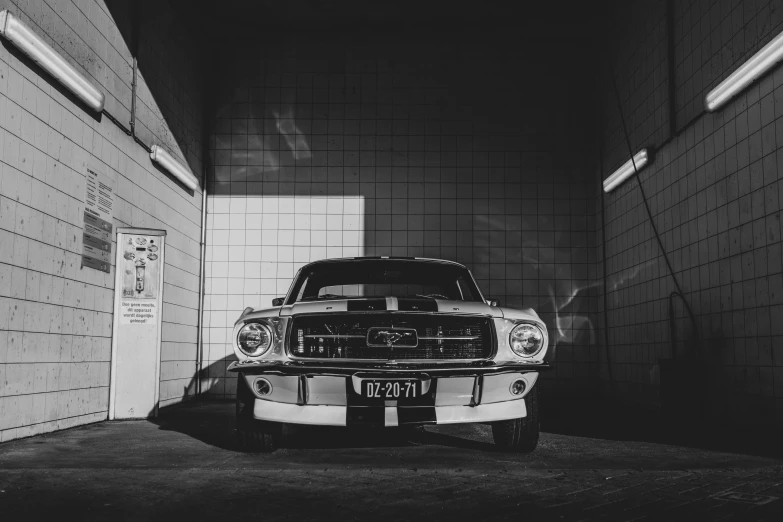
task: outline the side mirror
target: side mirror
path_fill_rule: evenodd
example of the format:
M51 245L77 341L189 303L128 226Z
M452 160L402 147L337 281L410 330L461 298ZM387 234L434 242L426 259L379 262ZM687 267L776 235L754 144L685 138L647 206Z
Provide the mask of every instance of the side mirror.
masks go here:
M492 307L497 307L498 305L498 304L497 300L489 299L487 299L487 304Z
M282 306L284 303L284 298L280 297L281 298L274 298L272 301L272 305L275 306Z

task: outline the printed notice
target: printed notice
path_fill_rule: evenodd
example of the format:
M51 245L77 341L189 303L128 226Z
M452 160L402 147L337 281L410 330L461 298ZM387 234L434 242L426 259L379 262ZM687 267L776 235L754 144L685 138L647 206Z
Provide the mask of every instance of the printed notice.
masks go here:
M85 232L98 238L102 238L105 240L109 240L112 232L113 227L111 223L96 217L86 210L84 213Z
M129 300L121 300L120 307L120 324L127 325L133 324L138 325L156 324L157 310L155 301Z
M123 250L123 257L117 270L121 271L122 283L122 298L151 299L157 299L158 291L160 264L160 239L154 236L128 235L123 238L124 244L117 246Z
M110 263L110 256L109 252L96 248L86 243L83 246L83 255L90 258L101 262Z
M82 266L110 273L111 266L110 262L106 261L101 261L95 258L90 257L86 255L82 255Z
M122 257L118 261L117 269L120 277L121 287L116 291L121 292L119 312L120 316L119 321L120 325L156 325L158 316L157 301L159 297L160 287L159 277L161 268L162 240L159 236L128 234L124 235L116 247L122 252Z
M82 266L91 268L109 273L111 268L110 261L113 206L115 187L115 179L103 173L87 167L84 219Z
M86 187L85 211L98 218L108 222L112 222L113 212L113 205L115 186L115 180L102 172L98 172L88 167L87 166Z

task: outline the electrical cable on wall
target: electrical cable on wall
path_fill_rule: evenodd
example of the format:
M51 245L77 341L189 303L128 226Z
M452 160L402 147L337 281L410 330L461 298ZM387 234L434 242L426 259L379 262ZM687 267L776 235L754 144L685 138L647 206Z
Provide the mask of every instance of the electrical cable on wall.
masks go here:
M652 230L673 281L676 291L670 293L669 299L676 295L681 298L692 324L696 340L699 357L703 356L698 326L695 315L683 293L659 234L653 218L647 198L635 162L629 133L627 129L623 112L620 95L611 61L607 60L609 67L609 71L616 100L621 124L629 154L634 168L634 173ZM672 346L672 358L675 355L674 346Z
M606 246L607 245L605 207L605 191L600 189L601 201L601 213L603 268L603 294L604 316L604 339L606 351L607 366L612 394L614 394L614 388L615 382L613 376L612 360L610 351L608 313L607 263ZM604 162L603 153L603 148L604 144L602 131L604 122L603 115L602 104L598 102L598 156L599 164L602 168Z

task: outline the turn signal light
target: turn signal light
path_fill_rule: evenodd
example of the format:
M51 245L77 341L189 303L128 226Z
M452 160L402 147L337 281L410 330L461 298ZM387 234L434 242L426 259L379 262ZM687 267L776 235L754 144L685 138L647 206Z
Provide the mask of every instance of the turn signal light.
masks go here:
M525 392L526 388L526 382L522 379L518 379L511 384L510 389L511 394L516 395L520 395Z
M269 395L272 391L272 387L271 383L267 380L263 378L258 378L254 383L254 387L257 394L262 396L265 395Z

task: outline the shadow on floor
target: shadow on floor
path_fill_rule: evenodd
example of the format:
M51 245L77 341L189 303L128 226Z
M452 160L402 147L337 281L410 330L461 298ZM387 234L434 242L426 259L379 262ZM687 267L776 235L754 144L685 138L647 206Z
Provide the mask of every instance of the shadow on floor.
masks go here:
M642 442L765 457L783 458L783 449L779 443L781 434L776 431L703 422L688 422L684 419L664 419L658 413L606 402L551 399L542 404L541 429L544 433L622 442ZM364 428L318 427L286 425L284 441L285 447L301 449L333 449L398 447L432 445L474 450L490 453L499 451L492 443L488 425L445 432L441 428L431 427L424 429L396 428ZM232 451L238 451L235 439L233 401L194 400L185 403L161 409L159 418L150 420L162 430L179 432L210 445ZM216 409L216 402L223 404Z
M703 418L696 413L664 416L660 411L633 407L629 405L606 401L557 399L549 401L542 409L541 429L545 432L573 436L620 441L634 441L663 444L699 449L768 457L783 457L783 448L780 443L783 436L780 429L768 426L739 425L729 422Z
M284 429L284 445L289 448L304 449L328 449L400 447L410 446L433 445L497 452L496 447L490 443L477 440L428 431L422 427L377 428L286 425ZM236 443L233 401L194 400L188 402L160 409L160 417L148 419L162 430L180 432L209 445L232 451L239 451ZM215 408L216 402L226 407Z

